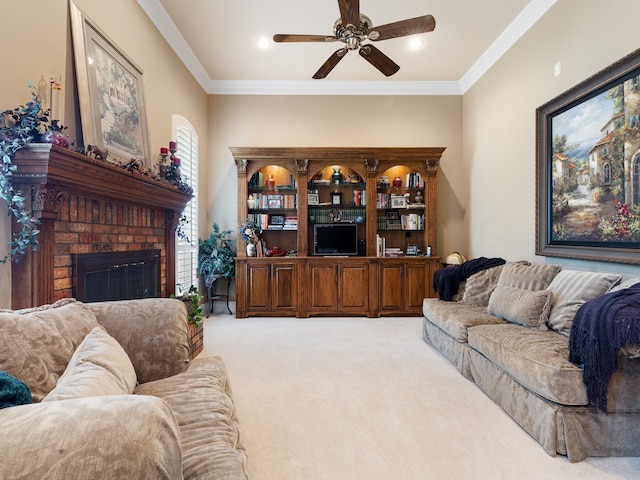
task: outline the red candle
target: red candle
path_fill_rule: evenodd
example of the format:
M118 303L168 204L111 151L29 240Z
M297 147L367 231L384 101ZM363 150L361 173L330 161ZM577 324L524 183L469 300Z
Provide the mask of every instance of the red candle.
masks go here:
M170 141L169 145L169 149L172 150L176 150L176 142L174 141Z
M168 154L168 149L165 147L161 147L160 151L162 155L163 154Z
M176 156L173 160L174 165L179 166L180 166L180 159L177 157Z

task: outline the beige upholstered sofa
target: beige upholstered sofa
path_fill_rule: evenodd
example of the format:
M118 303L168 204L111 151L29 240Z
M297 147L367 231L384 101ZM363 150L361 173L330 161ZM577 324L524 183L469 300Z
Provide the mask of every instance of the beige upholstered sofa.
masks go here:
M68 299L52 305L18 312L0 312L0 369L29 387L34 403L0 408L0 478L23 479L219 479L232 480L249 478L245 452L240 441L238 423L224 366L219 357L197 358L190 362L185 307L181 301L170 299L151 299L85 304Z
M462 375L475 383L541 445L549 455L565 454L572 463L590 456L640 456L640 349L633 346L619 351L617 369L611 378L606 396L608 413L602 412L589 401L583 378L583 368L569 361L569 336L575 314L583 304L612 290L628 287L640 279L629 280L620 285L620 275L562 269L558 266L507 262L503 265L487 269L470 276L452 301L425 299L423 304L424 322L424 340L455 365Z

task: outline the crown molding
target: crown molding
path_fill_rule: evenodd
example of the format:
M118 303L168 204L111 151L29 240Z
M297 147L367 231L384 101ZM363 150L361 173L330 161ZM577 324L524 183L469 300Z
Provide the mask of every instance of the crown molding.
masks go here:
M205 91L210 78L203 66L192 50L171 18L159 0L137 0L137 2L154 24L158 30L196 80Z
M531 0L522 11L466 73L459 81L462 94L466 93L506 52L553 6L558 0Z
M394 96L409 95L462 95L459 83L454 81L446 82L393 81L389 82L367 81L337 81L325 80L321 81L315 80L291 81L253 81L233 80L227 81L211 80L206 90L209 94L228 95L347 95L351 96L362 95L389 95Z
M557 0L531 0L522 11L465 74L459 81L396 81L392 80L359 82L355 81L308 80L298 81L215 80L210 78L200 62L159 0L136 0L177 55L206 93L214 95L388 95L392 96L463 95L557 2Z

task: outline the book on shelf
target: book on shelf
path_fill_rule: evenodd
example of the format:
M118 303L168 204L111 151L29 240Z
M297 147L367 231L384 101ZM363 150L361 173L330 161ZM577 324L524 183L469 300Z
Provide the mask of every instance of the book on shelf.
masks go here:
M417 173L411 173L407 174L406 178L406 182L405 184L407 188L424 188L424 180L421 174L416 172Z
M384 237L378 234L376 236L376 256L379 257L384 257L385 251L386 241Z
M424 215L422 214L412 213L410 214L401 215L401 220L402 230L424 230Z
M298 221L297 217L286 217L285 220L283 227L283 230L297 230L298 226Z

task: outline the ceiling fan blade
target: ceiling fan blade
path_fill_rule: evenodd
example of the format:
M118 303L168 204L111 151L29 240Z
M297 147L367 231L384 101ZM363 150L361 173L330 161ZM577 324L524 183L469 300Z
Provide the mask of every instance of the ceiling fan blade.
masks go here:
M340 12L342 23L345 28L348 24L352 24L356 27L360 27L360 15L359 0L338 0Z
M396 73L400 68L399 66L377 48L375 46L367 44L362 46L359 51L360 56L361 56L386 76L390 76Z
M346 48L342 48L333 53L329 58L320 68L313 76L313 79L322 79L326 77L339 62L346 54L349 50Z
M332 36L320 35L308 35L286 34L277 34L273 36L274 43L275 42L330 42L337 41L337 38Z
M383 40L416 34L424 33L434 31L436 24L435 19L431 14L419 17L413 18L371 28L368 36L370 40L375 41Z

